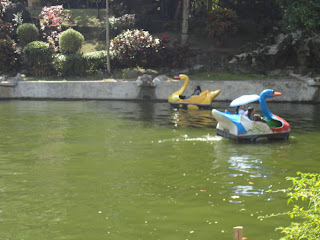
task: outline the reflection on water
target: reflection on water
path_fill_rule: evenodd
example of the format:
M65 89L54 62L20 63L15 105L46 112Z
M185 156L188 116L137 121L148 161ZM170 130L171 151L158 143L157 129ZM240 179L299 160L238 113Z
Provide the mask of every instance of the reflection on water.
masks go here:
M183 109L172 109L171 116L171 120L175 127L181 127L185 128L190 127L201 128L213 128L215 127L217 123L215 119L214 119L212 115L211 110L201 110L187 109L189 110Z
M261 163L262 163L260 159L250 158L252 157L247 156L243 155L245 156L231 156L228 162L229 162L230 166L230 169L242 172L251 173L257 173L256 169L257 170L261 169ZM253 176L259 177L261 176L259 172L258 175L250 175Z

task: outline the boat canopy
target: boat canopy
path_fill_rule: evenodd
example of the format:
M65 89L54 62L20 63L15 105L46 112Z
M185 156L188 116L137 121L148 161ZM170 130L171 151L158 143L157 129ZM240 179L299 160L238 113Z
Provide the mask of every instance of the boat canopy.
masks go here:
M235 99L231 102L229 106L232 107L236 107L241 105L245 105L252 102L258 101L260 98L260 96L255 94L251 94L253 95L244 95Z

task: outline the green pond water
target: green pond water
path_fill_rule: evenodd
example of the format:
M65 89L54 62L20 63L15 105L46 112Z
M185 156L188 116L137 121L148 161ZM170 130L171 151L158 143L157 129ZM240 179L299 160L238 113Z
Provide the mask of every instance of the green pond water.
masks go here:
M279 226L287 226L291 220L284 216L260 221L257 216L285 211L291 208L284 193L268 193L269 189L276 190L290 186L291 182L284 180L288 176L296 176L296 171L320 173L320 105L279 103L268 103L272 112L284 118L291 124L292 132L288 141L266 142L251 144L241 144L216 136L216 122L209 111L171 109L168 103L125 102L117 101L0 101L0 240L33 240L37 239L60 240L100 240L104 239L127 240L193 240L224 240L233 239L233 226L244 226L243 236L250 240L278 239L283 235L274 229ZM221 110L228 109L228 103L215 102L213 107Z

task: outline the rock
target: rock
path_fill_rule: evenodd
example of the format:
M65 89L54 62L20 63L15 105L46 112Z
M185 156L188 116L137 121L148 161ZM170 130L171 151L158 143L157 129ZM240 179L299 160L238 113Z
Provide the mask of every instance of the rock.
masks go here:
M5 81L7 79L7 75L1 75L0 78L0 82Z
M165 75L160 75L156 77L155 77L152 82L153 82L153 85L156 86L160 84L162 82L167 80L167 76Z
M304 73L311 70L315 72L320 72L319 61L320 63L320 34L312 36L314 37L305 38L300 30L286 35L282 33L274 36L273 44L265 45L257 44L260 46L255 49L236 55L228 62L228 67L234 70L244 69L253 70L260 72L270 72L274 70L293 68L296 73ZM266 40L265 43L270 43L270 40Z
M6 76L5 80L2 80L0 84L2 86L15 86L19 83L18 82L22 80L21 75L19 72L15 77L7 78Z
M139 87L146 86L153 86L152 80L152 76L147 74L143 74L143 75L138 77L138 78L135 82Z

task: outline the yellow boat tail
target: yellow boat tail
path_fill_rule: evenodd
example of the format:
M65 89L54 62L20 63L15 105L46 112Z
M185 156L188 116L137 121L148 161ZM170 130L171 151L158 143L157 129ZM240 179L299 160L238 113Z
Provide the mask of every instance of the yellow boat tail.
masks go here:
M189 83L189 78L186 74L181 74L174 79L178 79L184 81L183 85L180 89L169 96L168 101L173 107L200 109L210 109L211 107L212 101L220 94L221 90L222 89L220 89L213 91L206 90L201 92L199 95L193 95L189 98L185 99L181 99L178 95L183 95Z

